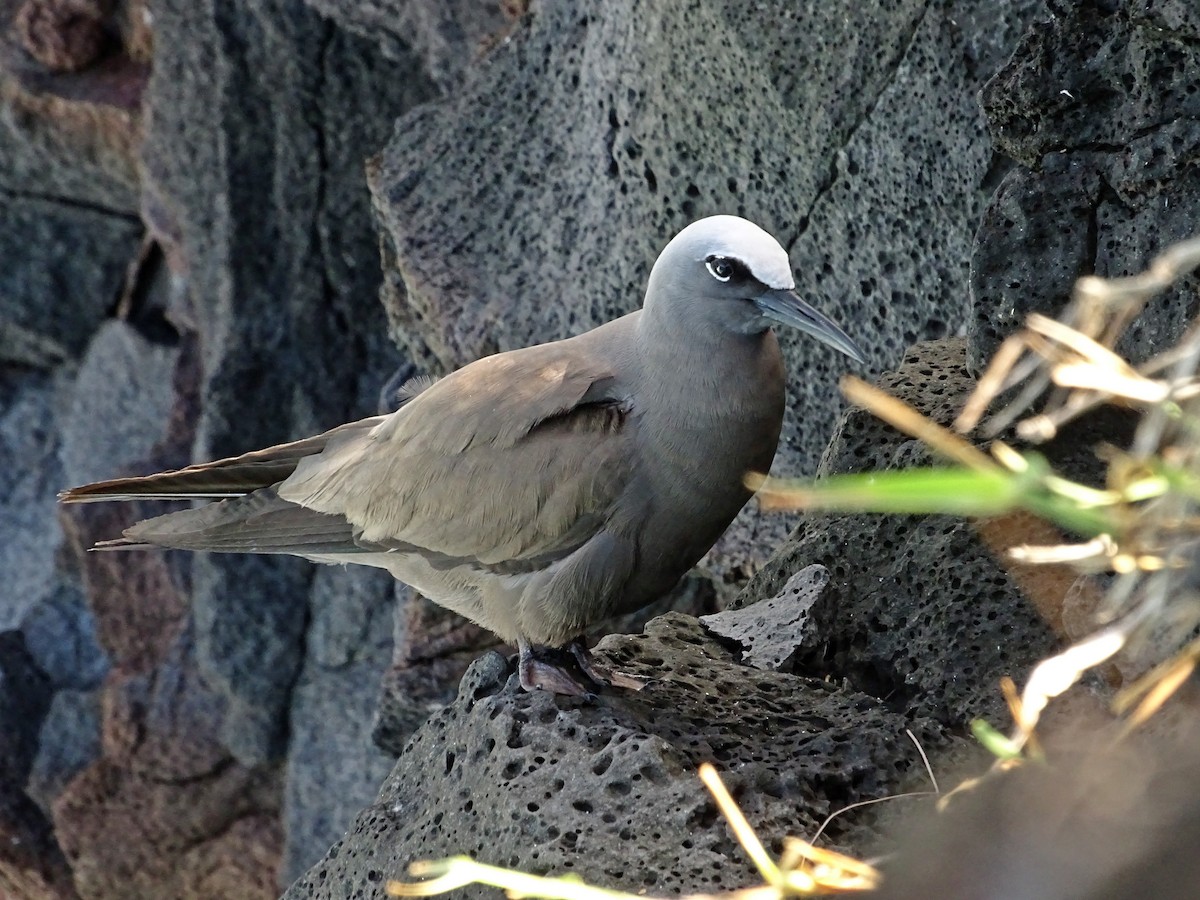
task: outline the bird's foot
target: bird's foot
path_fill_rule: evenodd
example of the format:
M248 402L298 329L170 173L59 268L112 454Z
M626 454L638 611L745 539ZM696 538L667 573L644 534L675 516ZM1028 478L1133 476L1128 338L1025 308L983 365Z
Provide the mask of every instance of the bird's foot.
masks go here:
M582 639L578 638L571 641L567 646L583 673L591 680L599 684L631 690L640 691L653 683L653 679L646 678L615 670L597 661L591 653Z
M518 668L521 686L527 691L544 690L554 693L593 699L603 686L639 691L652 684L654 680L614 670L594 658L581 638L576 638L560 648L534 646L523 640L518 642L519 655ZM576 670L578 677L570 670Z
M594 699L600 683L593 680L585 669L579 673L592 685L586 686L574 677L565 666L571 665L571 659L560 649L533 646L521 640L519 644L518 670L521 687L528 691L544 690L552 693Z

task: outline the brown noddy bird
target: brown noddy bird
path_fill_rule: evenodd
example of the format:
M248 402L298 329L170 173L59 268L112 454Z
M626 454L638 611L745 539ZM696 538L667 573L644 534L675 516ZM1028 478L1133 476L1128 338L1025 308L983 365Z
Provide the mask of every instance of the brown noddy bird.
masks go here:
M376 566L518 647L521 685L569 694L590 692L566 669L561 649L571 651L585 680L637 688L639 680L599 668L581 639L586 628L611 615L638 608L669 590L709 549L750 497L745 475L770 469L785 412L785 374L772 323L792 325L861 362L861 351L842 329L797 296L786 251L764 230L737 216L713 216L689 225L666 246L651 271L643 308L578 336L479 359L415 393L395 412L342 425L317 436L181 470L95 483L63 492L62 501L205 498L221 501L143 521L95 549L157 546L199 551L290 554L319 562Z

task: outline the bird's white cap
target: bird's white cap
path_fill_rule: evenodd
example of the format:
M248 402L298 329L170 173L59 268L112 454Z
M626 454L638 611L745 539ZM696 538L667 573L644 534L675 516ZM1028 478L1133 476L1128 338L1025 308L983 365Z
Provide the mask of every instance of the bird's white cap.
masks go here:
M693 222L677 234L668 245L668 250L679 250L700 263L711 256L722 256L741 261L754 277L769 288L790 290L795 286L790 263L786 252L776 239L756 224L737 216L729 215L716 215Z

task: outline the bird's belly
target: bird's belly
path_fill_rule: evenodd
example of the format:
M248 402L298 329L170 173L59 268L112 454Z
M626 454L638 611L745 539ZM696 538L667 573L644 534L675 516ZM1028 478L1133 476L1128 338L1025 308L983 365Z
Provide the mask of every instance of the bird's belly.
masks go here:
M517 601L522 588L511 577L501 576L466 565L439 567L417 554L394 552L356 553L351 556L309 556L313 561L343 564L352 563L385 569L394 577L441 606L463 616L509 643L515 643L520 633L516 619Z

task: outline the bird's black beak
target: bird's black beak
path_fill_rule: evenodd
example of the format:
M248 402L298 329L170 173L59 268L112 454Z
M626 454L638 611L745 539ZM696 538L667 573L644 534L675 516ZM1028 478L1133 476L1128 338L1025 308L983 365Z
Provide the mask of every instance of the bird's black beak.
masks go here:
M764 317L796 328L816 338L860 363L864 363L865 359L860 348L840 327L798 296L793 289L770 289L752 300Z

